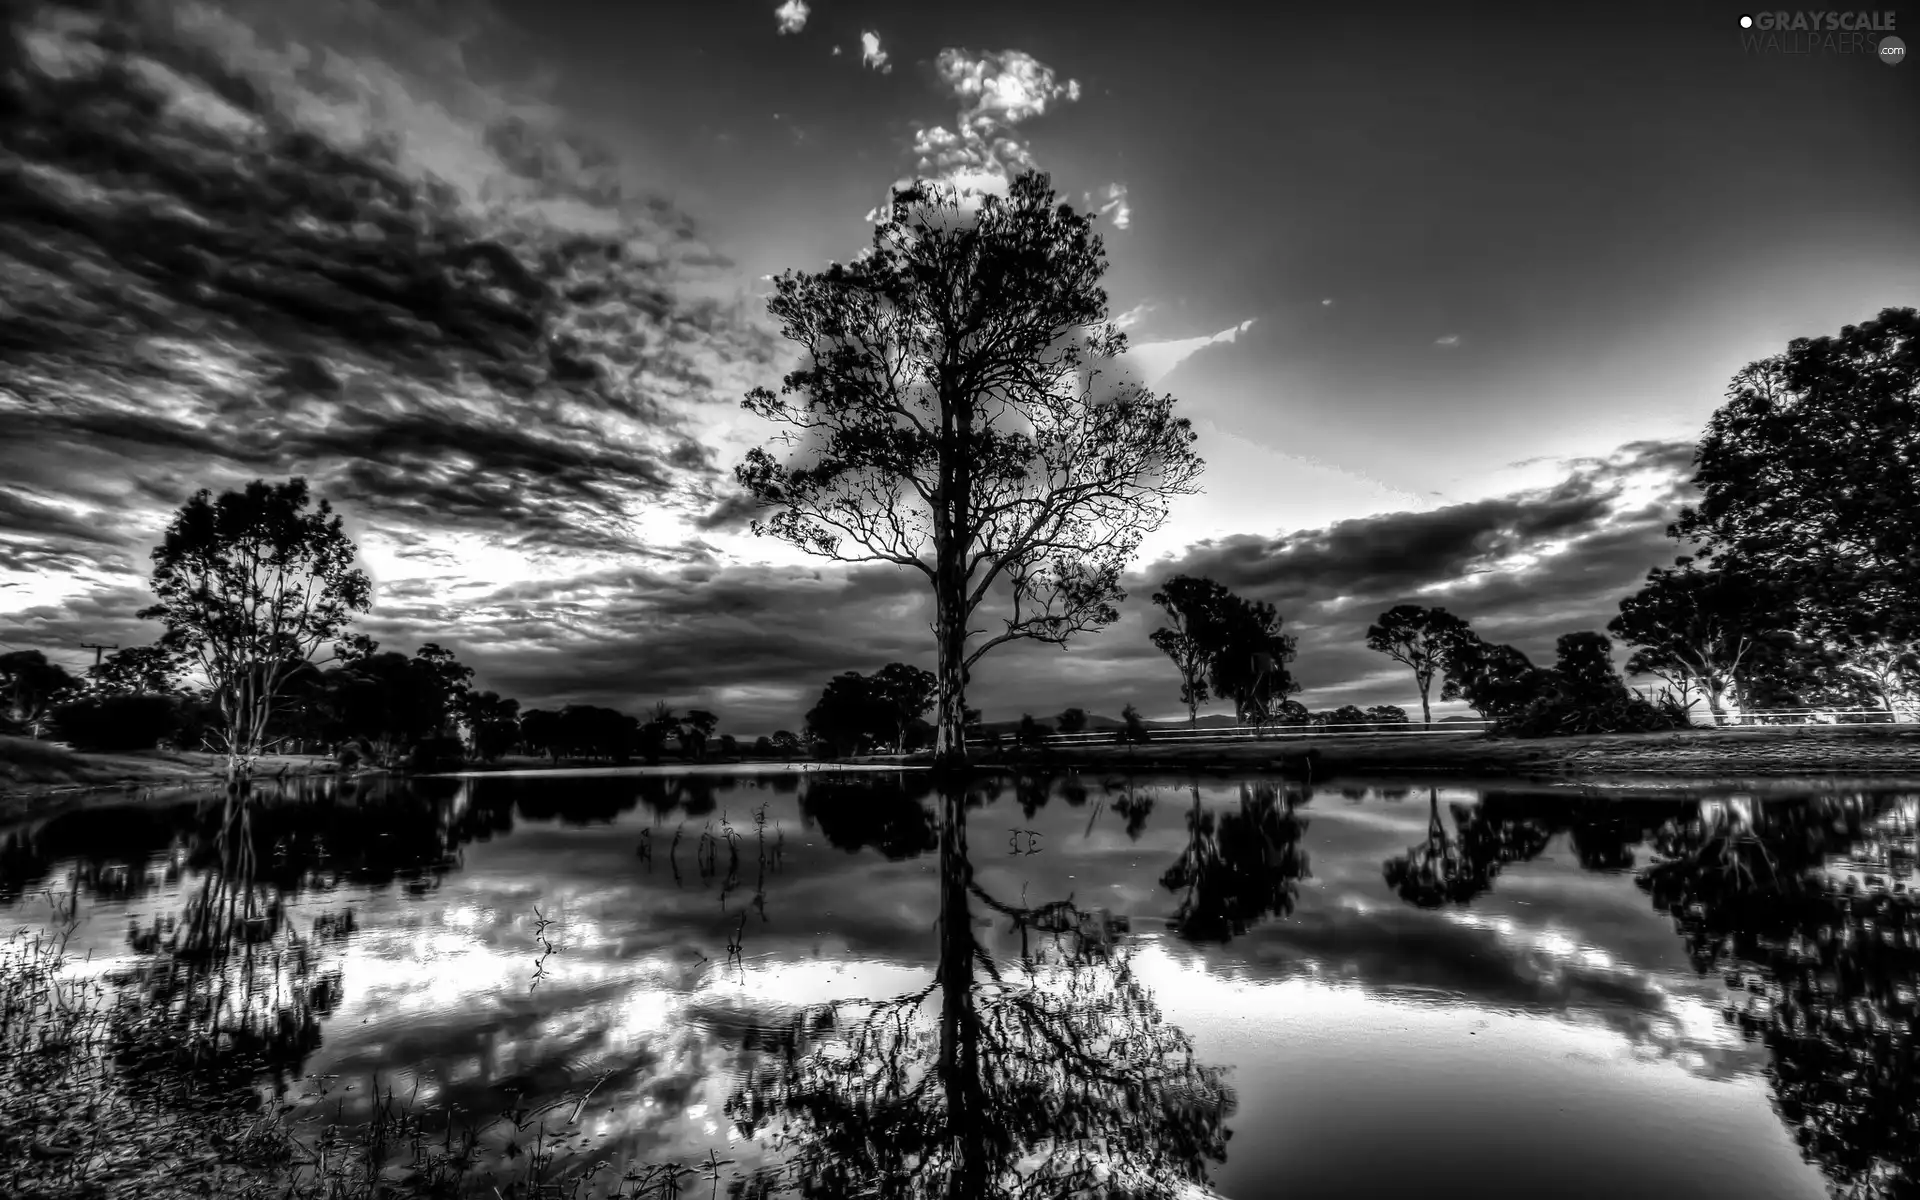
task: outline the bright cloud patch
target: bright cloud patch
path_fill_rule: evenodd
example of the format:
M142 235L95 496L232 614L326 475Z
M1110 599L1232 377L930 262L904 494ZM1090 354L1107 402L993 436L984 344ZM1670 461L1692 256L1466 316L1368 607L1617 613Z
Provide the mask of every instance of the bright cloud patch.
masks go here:
M1104 192L1098 211L1103 215L1110 216L1115 228L1123 230L1129 228L1131 221L1131 211L1128 201L1128 190L1125 184L1115 182L1108 185Z
M891 67L888 62L888 55L882 48L878 34L870 31L861 34L862 50L862 62L865 67L887 74L891 72Z
M787 0L775 10L779 35L797 34L803 30L810 14L810 6L803 0Z
M1036 166L1029 148L1012 134L1016 125L1044 114L1054 102L1078 100L1081 88L1075 80L1060 81L1053 70L1022 51L978 52L947 48L936 57L936 76L961 106L953 127L933 126L918 131L913 146L918 176L952 185L963 198L1004 193L1011 176ZM1125 211L1123 186L1114 185L1122 202L1118 211Z

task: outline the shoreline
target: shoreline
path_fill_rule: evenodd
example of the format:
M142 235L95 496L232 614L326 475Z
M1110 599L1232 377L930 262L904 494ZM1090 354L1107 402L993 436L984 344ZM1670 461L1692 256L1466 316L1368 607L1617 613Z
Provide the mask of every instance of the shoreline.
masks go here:
M1530 739L1396 737L1287 739L1204 743L1164 742L1132 747L1103 744L1060 746L1012 755L997 753L974 761L974 770L1005 773L1058 772L1225 774L1273 774L1315 782L1361 777L1578 783L1587 779L1603 789L1656 787L1661 780L1780 781L1794 777L1842 778L1878 782L1920 779L1920 725L1876 725L1786 729L1759 727ZM201 789L223 777L218 756L199 752L101 755L49 751L40 762L0 762L0 821L14 821L116 795ZM520 757L433 774L440 778L566 776L650 773L748 774L928 769L929 754L830 761L749 759L726 762L639 764L552 764ZM267 756L258 761L256 779L360 778L387 772L363 769L342 771L334 760L317 756Z

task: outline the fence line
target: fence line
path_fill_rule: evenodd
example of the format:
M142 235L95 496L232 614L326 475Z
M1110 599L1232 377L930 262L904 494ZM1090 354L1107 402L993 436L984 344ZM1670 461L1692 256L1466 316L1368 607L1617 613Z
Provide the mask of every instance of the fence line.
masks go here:
M1392 736L1440 736L1483 732L1495 723L1484 719L1456 719L1425 726L1418 722L1375 722L1317 726L1276 725L1187 728L1148 727L1149 737L1155 741L1180 741L1295 740L1306 738ZM1751 710L1729 715L1729 724L1700 724L1694 728L1734 730L1749 729L1811 728L1832 725L1839 717L1872 716L1890 724L1898 719L1885 708L1841 710L1809 709ZM1049 744L1066 745L1113 742L1120 729L1063 733L1047 732L1046 739ZM978 735L967 738L968 745L985 745L990 739ZM1778 720L1793 717L1821 718L1802 721ZM1011 732L1001 735L1002 740L1014 736Z

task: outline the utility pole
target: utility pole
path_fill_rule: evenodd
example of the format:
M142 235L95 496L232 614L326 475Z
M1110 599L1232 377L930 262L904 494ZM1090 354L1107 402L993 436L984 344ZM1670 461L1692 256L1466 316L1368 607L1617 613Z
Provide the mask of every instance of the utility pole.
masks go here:
M94 649L96 656L96 660L94 665L96 669L100 666L102 652L106 650L116 650L120 648L118 645L105 646L97 644L86 644L81 644L81 649Z

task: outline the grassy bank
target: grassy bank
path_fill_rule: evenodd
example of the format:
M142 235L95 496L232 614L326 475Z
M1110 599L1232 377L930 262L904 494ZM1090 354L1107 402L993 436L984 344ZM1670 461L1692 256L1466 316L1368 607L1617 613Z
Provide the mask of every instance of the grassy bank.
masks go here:
M38 802L93 790L185 786L223 779L226 762L222 756L204 752L151 751L119 754L76 753L42 741L0 736L0 814L32 806ZM320 756L270 755L257 759L256 772L261 776L332 774L340 769L332 759Z
M1838 773L1853 776L1920 776L1920 725L1810 727L1809 729L1755 728L1530 739L1489 739L1479 735L1294 738L1200 744L1167 740L1131 747L1103 744L1052 747L1042 753L988 753L985 761L1004 766L1054 765L1088 771L1300 771L1299 761L1312 751L1316 776L1406 775L1469 778L1563 778L1598 775L1753 776Z

